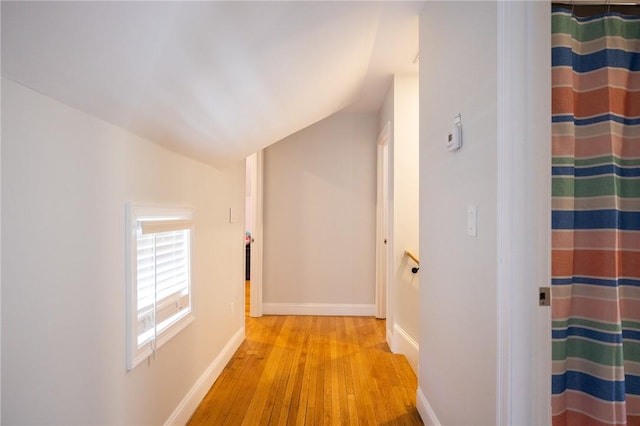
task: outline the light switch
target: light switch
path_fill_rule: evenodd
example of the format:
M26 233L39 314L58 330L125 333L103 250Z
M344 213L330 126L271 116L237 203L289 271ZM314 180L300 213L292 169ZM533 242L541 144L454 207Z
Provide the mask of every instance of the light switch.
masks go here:
M469 205L467 209L467 235L473 237L477 237L477 205Z
M229 222L230 224L234 224L236 221L236 215L235 208L231 207L229 209Z

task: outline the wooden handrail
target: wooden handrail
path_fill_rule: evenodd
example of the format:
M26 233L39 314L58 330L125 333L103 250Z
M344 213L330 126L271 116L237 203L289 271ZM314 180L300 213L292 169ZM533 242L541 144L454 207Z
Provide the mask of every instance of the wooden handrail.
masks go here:
M407 250L405 250L405 254L410 258L418 265L420 265L420 262L418 258L411 252Z
M411 270L413 274L416 274L419 270L420 261L419 260L414 254L407 250L405 250L405 254L410 258L418 265L417 267L413 267Z

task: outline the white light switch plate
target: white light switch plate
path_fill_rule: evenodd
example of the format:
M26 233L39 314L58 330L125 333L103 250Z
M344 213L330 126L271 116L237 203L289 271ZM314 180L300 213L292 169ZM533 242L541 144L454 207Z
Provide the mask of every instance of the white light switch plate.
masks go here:
M467 208L467 235L473 237L477 236L477 205L469 205Z

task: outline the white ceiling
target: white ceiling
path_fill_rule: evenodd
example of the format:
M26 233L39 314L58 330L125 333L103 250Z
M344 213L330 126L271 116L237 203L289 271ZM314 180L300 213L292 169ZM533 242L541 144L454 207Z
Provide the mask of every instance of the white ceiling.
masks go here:
M418 72L414 60L418 50L418 15L424 2L344 2L322 1L278 2L1 2L2 75L60 101L152 140L172 150L218 167L242 158L340 110L378 111L393 73Z

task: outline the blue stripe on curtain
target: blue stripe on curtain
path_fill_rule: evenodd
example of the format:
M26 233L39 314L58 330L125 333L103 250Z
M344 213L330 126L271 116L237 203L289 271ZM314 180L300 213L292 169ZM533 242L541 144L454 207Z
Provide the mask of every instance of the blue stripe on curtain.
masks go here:
M552 285L569 285L574 284L595 285L609 287L623 286L623 285L635 287L640 287L640 280L630 279L623 279L623 278L615 280L589 277L577 276L573 276L565 278L552 278Z
M624 328L622 330L622 335L624 339L635 340L639 341L640 343L640 331L633 330L629 330Z
M625 376L625 384L627 394L640 395L640 376L632 375L628 374L626 375Z
M561 211L557 210L552 212L552 223L553 229L561 230L562 229L601 229L640 230L640 212L630 212L615 210L566 211Z
M614 174L621 177L640 177L640 167L622 167L612 164L595 166L585 167L563 166L556 166L552 167L552 174L555 176L560 176L567 175L565 176L586 177L609 174Z
M574 390L584 392L597 398L606 401L624 401L625 389L625 381L615 381L605 380L580 372L568 370L565 374L552 376L552 390L553 394L560 394L566 390Z
M617 115L608 113L610 114L607 114L581 119L577 119L572 115L554 115L552 118L552 123L573 122L577 126L584 126L598 123L603 122L611 121L626 125L640 125L640 118L635 118L621 117Z
M575 72L585 73L606 67L623 68L632 71L640 71L640 61L635 53L616 49L605 49L592 53L582 55L574 52L568 47L554 47L552 50L552 60L553 66L571 66Z
M609 333L581 327L571 326L566 328L554 330L552 332L552 339L564 339L568 337L581 337L595 341L607 343L622 343L622 337L619 332L616 331Z

